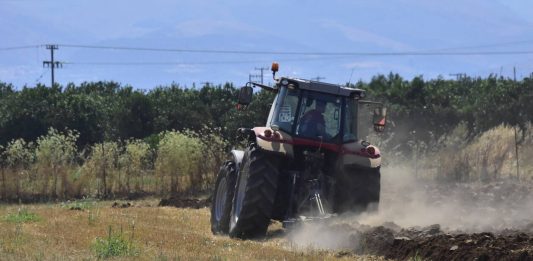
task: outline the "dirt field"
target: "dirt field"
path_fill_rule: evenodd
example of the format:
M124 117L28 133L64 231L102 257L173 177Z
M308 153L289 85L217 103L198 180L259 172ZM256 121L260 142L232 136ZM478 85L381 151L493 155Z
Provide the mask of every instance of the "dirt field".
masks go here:
M418 260L533 260L533 187L530 181L504 181L488 183L451 184L415 179L397 170L384 170L382 181L382 196L379 211L372 213L342 215L320 223L307 223L288 230L282 229L279 223L272 223L266 239L241 241L212 235L210 230L208 200L184 199L125 201L83 201L48 204L18 205L0 205L0 260L92 260L112 256L116 259L161 260Z
M356 215L345 215L334 218L323 224L307 224L288 233L288 239L296 244L335 251L347 251L352 254L368 254L382 256L388 259L405 260L413 259L418 260L533 260L533 186L529 180L520 181L510 180L486 183L455 184L432 181L422 181L414 178L398 169L394 170L385 169L382 179L382 195L379 212Z
M347 214L324 221L299 225L289 230L283 230L275 225L271 226L271 234L262 244L275 243L280 247L309 254L314 250L328 250L330 254L336 257L355 258L364 255L396 260L533 260L533 185L528 181L519 182L512 180L484 183L455 184L415 179L407 174L396 171L385 170L382 182L383 188L380 210L374 213L354 214ZM194 208L207 206L209 202L198 200L185 200L173 199L163 203L181 207L188 206Z
M211 235L209 221L209 212L207 208L195 209L190 208L158 207L159 200L145 200L143 201L123 202L91 202L60 204L22 205L0 205L0 260L97 260L99 253L94 249L96 238L107 239L110 227L114 234L122 234L128 245L133 245L135 250L117 258L127 260L133 259L142 260L346 260L350 259L382 260L381 258L361 257L354 254L310 249L295 250L285 238L280 226L272 226L266 239L259 241L250 241L232 240L227 237ZM33 215L19 215L20 219L12 219L18 213L29 213Z

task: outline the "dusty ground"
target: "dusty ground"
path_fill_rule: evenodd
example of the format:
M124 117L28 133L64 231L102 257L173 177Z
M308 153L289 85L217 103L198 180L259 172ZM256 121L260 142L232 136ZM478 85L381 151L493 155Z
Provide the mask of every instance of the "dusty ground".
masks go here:
M222 236L213 236L210 230L208 200L184 199L125 201L92 201L50 204L31 204L27 205L9 204L0 205L0 260L98 260L98 253L93 246L98 238L106 238L110 229L116 233L120 232L127 244L135 246L135 254L118 256L117 259L160 260L382 260L388 259L403 260L533 260L533 187L530 182L505 181L486 183L454 184L418 180L398 172L391 173L385 170L382 179L382 195L379 211L372 213L342 215L320 223L308 223L286 231L277 222L270 226L267 238L260 240L235 240ZM30 213L34 215L32 220L12 220L17 213Z
M456 184L416 179L400 171L385 170L382 179L382 197L378 212L340 216L320 224L306 224L287 233L287 239L301 246L312 246L319 249L329 249L335 251L346 251L353 254L370 254L400 260L533 260L533 187L530 181L509 180L485 183Z
M384 191L379 211L374 213L354 214L345 214L325 221L302 224L290 229L284 230L275 225L271 226L271 233L265 242L277 243L280 248L293 251L328 250L335 257L355 258L359 255L368 255L397 260L533 260L533 186L528 182L518 182L510 180L497 182L460 184L430 182L411 179L405 176L399 175L393 178L385 176L383 182ZM182 199L174 199L161 202L175 206L196 208L209 205L207 201Z
M266 239L258 241L250 241L232 240L227 237L211 235L209 220L210 215L207 208L196 209L192 208L158 207L159 200L143 200L141 201L119 202L108 201L77 204L72 203L64 204L0 205L0 260L97 260L97 254L91 247L97 238L106 238L110 227L115 234L121 231L128 243L134 245L137 250L133 256L122 256L117 259L133 260L349 260L357 259L380 260L382 258L363 257L350 253L343 253L313 249L294 249L283 237L280 226L272 226ZM7 218L21 211L34 214L39 218L33 221L17 222Z
M353 254L364 255L374 255L396 260L408 260L412 259L419 260L533 260L533 234L519 231L510 231L498 233L487 232L479 233L448 233L441 231L439 224L422 228L401 228L393 223L388 223L383 226L374 227L347 221L336 220L324 225L302 228L305 232L299 231L289 232L289 240L296 242L305 241L308 245L339 252L344 251Z

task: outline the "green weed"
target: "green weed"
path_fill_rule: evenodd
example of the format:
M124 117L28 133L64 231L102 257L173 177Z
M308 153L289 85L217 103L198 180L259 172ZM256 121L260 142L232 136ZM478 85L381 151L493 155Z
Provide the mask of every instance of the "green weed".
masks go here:
M36 222L41 220L40 216L34 213L29 212L27 209L23 208L24 209L19 209L17 213L12 213L5 216L4 220L8 222L15 223L21 223Z
M108 234L107 238L96 238L94 242L92 243L91 248L95 253L98 258L105 258L121 256L139 256L140 252L137 246L133 242L133 238L130 239L126 238L122 232L118 233L113 233L112 229L113 228L109 227Z

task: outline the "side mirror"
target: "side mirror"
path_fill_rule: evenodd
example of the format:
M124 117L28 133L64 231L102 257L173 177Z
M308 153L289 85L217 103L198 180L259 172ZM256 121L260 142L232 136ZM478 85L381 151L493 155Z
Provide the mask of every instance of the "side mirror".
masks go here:
M238 104L243 105L248 105L251 103L253 94L253 88L249 86L245 86L240 89L238 97Z
M374 108L373 120L374 130L377 132L383 132L385 128L386 120L386 108L384 107Z

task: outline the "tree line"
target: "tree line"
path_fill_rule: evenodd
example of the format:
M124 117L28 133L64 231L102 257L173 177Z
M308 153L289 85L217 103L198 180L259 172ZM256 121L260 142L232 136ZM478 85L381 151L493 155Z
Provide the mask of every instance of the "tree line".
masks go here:
M466 130L465 139L470 140L483 133L502 124L515 127L520 134L519 142L524 140L528 124L533 121L533 77L526 77L517 81L507 78L491 75L486 78L464 76L458 79L451 80L440 78L425 81L422 77L416 77L411 80L407 80L396 74L378 75L369 82L359 82L351 86L367 90L368 97L383 102L388 105L388 123L386 136L393 147L405 147L414 139L425 143L434 148L439 148L443 139L459 126L465 126ZM406 147L400 151L410 151Z
M156 134L170 130L186 130L199 131L205 128L217 129L225 140L233 141L236 128L264 125L273 97L271 93L261 91L255 93L252 104L244 112L235 109L238 89L231 83L216 86L208 85L198 88L184 88L178 85L160 86L148 91L140 90L114 82L89 82L49 88L39 84L34 87L15 88L10 84L0 82L0 146L18 138L33 142L52 127L59 131L72 130L79 132L77 144L80 148L99 142L133 139L154 139ZM460 123L466 124L472 137L503 123L523 129L533 117L533 78L527 77L518 81L492 75L486 78L463 77L457 80L437 79L425 80L419 76L407 81L397 74L375 76L368 82L359 82L350 86L367 90L368 99L382 101L387 105L389 113L388 132L400 137L415 130L420 138L426 140L449 133Z
M219 129L222 136L230 141L237 127L264 124L272 97L270 93L259 92L255 96L254 103L247 112L238 112L235 108L238 89L229 83L216 86L205 86L201 88L184 88L174 84L163 87L157 87L149 91L138 90L130 86L123 86L115 82L87 82L79 85L69 84L64 87L56 86L50 88L40 84L34 87L25 87L19 90L6 83L0 83L0 145L6 145L9 141L19 138L29 141L34 141L39 137L47 133L48 129L52 127L60 131L75 130L80 134L77 144L80 149L98 142L134 139L153 139L159 133L169 130L186 130L199 131L205 128Z
M15 88L12 84L0 82L0 167L2 183L0 197L4 200L14 200L22 198L67 198L87 196L111 197L118 195L194 193L208 189L219 166L225 158L224 153L237 143L237 128L264 125L274 96L272 93L261 91L254 93L252 104L245 110L236 110L238 89L233 84L207 85L200 88L185 88L178 85L162 86L146 91L112 82L88 82L50 88L40 84L33 87ZM388 125L381 138L387 142L379 145L389 154L398 152L407 158L413 158L412 153L450 146L450 137L459 126L462 131L461 144L473 140L481 134L503 124L517 129L520 142L524 140L533 117L533 77L527 77L517 81L492 75L486 78L464 77L454 80L440 78L428 80L418 77L408 80L396 74L374 76L369 82L360 81L350 86L367 90L367 99L382 101L388 108Z

